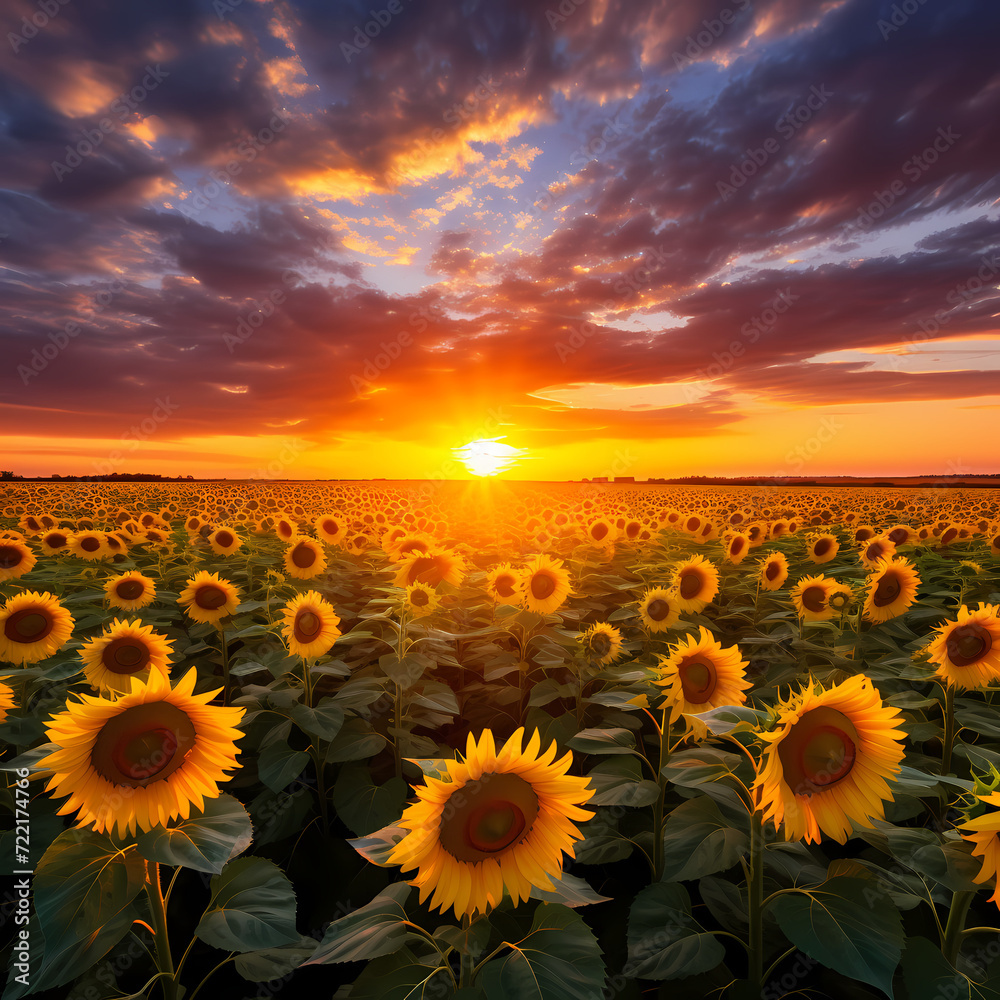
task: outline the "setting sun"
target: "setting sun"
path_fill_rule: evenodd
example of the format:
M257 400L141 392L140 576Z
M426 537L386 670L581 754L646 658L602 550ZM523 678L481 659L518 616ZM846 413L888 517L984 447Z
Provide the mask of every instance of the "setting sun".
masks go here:
M502 443L500 439L477 439L459 448L454 449L456 455L473 475L484 477L496 475L512 467L524 451Z

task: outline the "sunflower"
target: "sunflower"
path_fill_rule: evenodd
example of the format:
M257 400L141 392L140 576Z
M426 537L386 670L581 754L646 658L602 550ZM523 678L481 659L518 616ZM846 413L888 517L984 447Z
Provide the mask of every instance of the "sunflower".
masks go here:
M543 615L556 611L565 601L571 592L569 572L563 565L562 561L547 555L538 555L525 566L518 579L518 590L521 602L527 609Z
M994 556L1000 556L1000 532L995 532L990 539L990 553Z
M155 600L156 593L154 581L137 571L129 571L109 579L104 587L107 601L112 608L123 610L136 610L147 606Z
M587 541L595 545L607 547L614 543L619 533L618 527L605 518L598 518L586 525L583 530L583 534Z
M285 571L288 575L301 579L311 579L323 573L327 564L326 556L321 544L314 539L304 536L298 536L292 539L285 551L283 559Z
M72 533L60 528L55 528L44 533L39 539L39 543L43 553L47 556L52 556L61 553L65 553L68 549L72 539Z
M882 559L890 559L895 556L895 545L884 536L878 535L863 543L859 553L859 559L867 571L873 570Z
M583 836L574 823L591 819L594 812L580 808L593 796L586 777L567 775L574 756L569 751L557 761L555 742L539 757L540 737L536 730L522 751L523 728L516 730L498 754L491 730L485 730L478 741L469 733L465 760L443 760L442 779L427 774L424 786L415 789L418 800L406 808L398 825L409 831L389 855L388 863L401 865L402 871L418 870L410 884L418 887L421 904L430 897L430 909L454 909L456 916L473 916L499 904L507 890L515 904L528 900L533 887L551 891L562 874L562 854L574 857L574 842Z
M854 592L849 585L841 583L834 583L829 589L827 601L828 607L838 614L846 611L854 597Z
M318 537L328 544L339 544L347 533L347 526L339 516L334 514L325 514L317 517L313 523Z
M18 540L0 540L0 582L20 577L30 572L38 560L28 546Z
M390 559L395 563L400 563L413 554L427 554L434 546L434 539L429 535L422 533L405 532L394 544L390 553Z
M165 672L151 671L147 683L133 678L130 693L113 699L83 695L47 723L48 737L58 748L37 762L40 768L54 772L45 789L57 797L70 796L57 812L62 815L78 812L78 826L92 825L98 833L117 830L119 837L165 825L175 817L188 818L192 808L202 810L205 800L219 796L219 784L230 779L226 772L238 767L236 741L244 735L237 729L245 710L208 704L220 692L193 693L198 671L193 668L172 688Z
M917 589L921 582L914 566L904 557L879 560L874 572L869 576L866 584L867 595L864 607L864 616L866 620L877 622L885 622L905 612L914 602Z
M85 530L74 533L68 543L69 551L76 557L89 561L95 561L110 556L110 550L107 544L106 536L103 532L92 530Z
M420 582L435 587L444 581L457 587L464 577L464 561L460 555L446 548L433 547L426 552L414 552L400 563L394 582L394 586L404 588L416 582Z
M243 545L243 539L229 528L223 527L212 532L207 539L214 553L218 555L229 555L237 551Z
M820 575L802 577L790 591L790 596L799 617L807 621L824 621L833 617L834 611L829 605L829 600L834 588L838 586L836 580Z
M428 585L420 582L416 582L405 588L403 608L408 616L413 619L424 617L434 612L440 606L441 602L434 589Z
M675 722L684 714L705 712L726 705L743 705L746 700L745 692L753 683L746 679L745 672L748 662L742 659L740 651L736 645L724 649L705 627L701 626L697 637L688 636L672 646L670 656L659 656L660 678L653 683L665 688L665 704L671 708L670 722Z
M839 549L839 541L833 534L822 534L813 538L808 542L806 554L813 563L822 564L830 561L836 556Z
M129 693L132 677L146 679L150 671L168 672L172 643L163 635L154 631L152 626L144 626L138 621L123 621L116 618L110 627L101 636L88 640L81 649L80 655L85 667L85 676L92 686L102 692Z
M580 641L589 658L598 664L605 665L611 663L621 655L623 643L620 630L607 623L595 623L584 632L580 634Z
M904 754L902 718L897 708L885 706L869 678L859 673L824 691L811 680L803 689L779 704L776 730L758 735L768 744L753 790L754 799L765 820L771 819L778 828L783 822L786 841L804 839L808 843L819 842L823 832L843 845L854 826L872 827L872 820L884 819L884 801L892 797L888 782L896 779Z
M729 561L735 564L740 564L752 547L749 536L740 532L736 532L728 536L726 543L726 555Z
M230 581L220 578L218 574L201 571L188 580L185 588L178 598L178 603L185 607L186 614L194 621L205 623L217 623L223 618L234 613L239 603L240 592Z
M1000 678L1000 623L997 606L980 603L976 610L971 611L963 604L955 620L947 622L937 628L938 634L927 647L930 660L938 666L935 676L948 684L966 690L983 687Z
M0 681L0 724L5 722L10 711L15 707L16 701L13 689Z
M9 598L0 611L0 660L22 664L38 662L54 654L70 639L75 621L51 593L23 592Z
M668 630L676 625L680 617L680 610L675 591L663 588L648 588L641 597L638 607L640 617L643 624L649 632L656 633Z
M515 604L517 600L517 590L518 574L507 562L497 566L489 572L486 582L486 591L495 603Z
M787 559L783 553L776 551L771 551L764 559L760 560L760 585L764 590L773 591L781 588L787 579L789 571Z
M683 611L700 612L718 593L719 570L701 555L694 555L676 567L672 581L678 607Z
M282 630L290 652L304 658L316 658L324 655L330 650L341 633L339 628L340 620L332 605L317 592L311 590L288 601L283 611L284 624Z
M1000 792L995 791L978 797L978 801L987 807L987 811L974 819L958 825L962 837L974 844L972 854L983 859L980 873L972 880L977 883L982 883L996 877L1000 868ZM1000 882L989 900L1000 906Z
M286 542L291 542L298 534L297 528L294 522L289 518L285 516L279 516L275 523L275 531L279 538Z

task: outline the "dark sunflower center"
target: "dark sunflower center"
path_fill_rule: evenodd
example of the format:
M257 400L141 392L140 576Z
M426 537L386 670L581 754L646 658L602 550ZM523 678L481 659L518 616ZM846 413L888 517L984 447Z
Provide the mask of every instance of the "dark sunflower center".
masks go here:
M818 613L824 610L826 605L826 592L824 588L815 585L806 588L802 593L800 598L803 605L809 611Z
M849 595L843 592L838 592L831 595L828 602L830 607L836 610L840 610L846 606L849 600Z
M596 523L591 528L591 535L596 540L601 540L607 536L609 530L607 525L603 523Z
M739 553L743 549L745 542L743 538L737 538L732 541L730 548L731 553L735 555Z
M908 532L906 528L898 527L888 533L888 539L897 545L902 544L908 538Z
M436 586L443 578L443 574L435 558L425 556L416 558L410 571L408 583L422 582Z
M151 658L149 648L140 639L129 637L123 637L114 640L106 645L102 652L102 664L110 671L119 674L130 674L143 670L149 663Z
M592 653L599 657L607 656L610 652L611 648L611 640L609 636L603 633L596 633L590 637L590 649Z
M687 530L693 532L699 527L701 522L699 517L690 517L687 522Z
M768 563L765 570L765 575L767 579L772 581L777 578L780 573L780 564L773 561Z
M701 704L710 700L717 686L717 674L713 663L698 659L683 661L678 668L685 700L697 704Z
M679 589L681 596L685 599L693 599L702 590L702 579L700 573L696 570L683 571L680 578Z
M630 522L626 527L626 537L633 539L640 533L641 525L637 522Z
M97 551L100 547L100 541L96 538L92 536L87 536L81 541L80 546L84 551L91 552Z
M657 598L649 602L646 611L648 617L654 621L662 621L670 614L670 608L669 603L659 598Z
M47 536L46 542L50 548L55 549L64 548L67 544L67 539L65 535L61 533L55 532Z
M814 544L814 554L817 556L822 557L830 550L831 544L829 539L821 538Z
M966 666L979 661L991 651L993 644L993 637L987 629L978 623L970 623L953 628L946 641L946 648L949 659L957 666Z
M307 642L313 640L320 632L322 624L320 617L315 613L311 611L302 611L296 616L294 624L294 634L297 641L302 642Z
M878 607L883 607L892 603L899 597L901 590L900 582L897 576L893 575L887 575L882 577L877 586L872 598L873 604Z
M425 607L429 602L429 595L424 590L414 590L410 596L410 603L417 607Z
M135 600L141 597L144 592L144 586L141 581L135 580L125 580L118 583L115 587L115 591L118 597L124 600Z
M785 781L796 795L810 795L832 786L849 775L855 763L860 740L857 730L849 718L838 710L823 706L805 713L777 745Z
M227 594L223 589L213 584L203 584L196 589L195 596L195 602L198 607L207 610L216 610L223 606L227 600Z
M941 537L942 538L942 542L946 544L955 539L959 533L958 529L950 528L945 531Z
M220 531L216 533L216 543L223 547L228 547L232 545L234 541L234 537L229 531Z
M499 596L504 598L511 597L514 593L515 577L510 574L503 574L497 577L494 585L496 592Z
M483 775L478 781L471 781L453 794L446 806L440 825L440 840L442 847L460 861L475 862L494 857L515 846L529 833L539 808L537 795L529 782L517 775L492 773Z
M339 532L339 525L331 519L325 519L322 523L323 530L328 534L335 535Z
M310 546L304 543L300 543L293 548L291 555L291 559L294 565L299 568L309 568L316 562L316 553Z
M188 751L194 747L196 736L194 727L187 714L168 702L154 702L132 707L108 720L97 735L91 755L91 762L98 773L113 784L139 787L167 777L182 764Z
M2 545L0 548L0 569L10 569L19 565L23 558L23 554L20 549L9 545Z
M11 641L26 644L42 641L50 634L54 627L55 623L54 619L43 610L32 608L26 608L15 612L8 617L4 625L4 633L7 639Z
M530 590L533 597L538 600L544 600L552 596L556 589L556 581L552 575L543 571L533 574L530 584Z

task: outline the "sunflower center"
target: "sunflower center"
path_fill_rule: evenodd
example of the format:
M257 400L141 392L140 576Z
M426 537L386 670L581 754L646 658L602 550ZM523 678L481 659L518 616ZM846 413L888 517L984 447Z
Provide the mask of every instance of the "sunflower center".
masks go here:
M81 541L80 546L84 551L90 552L97 551L100 547L100 543L98 539L89 535Z
M689 571L681 574L679 586L680 595L685 599L692 599L700 592L702 585L700 574L696 571Z
M894 575L888 575L882 577L877 586L872 599L874 605L878 607L883 607L890 604L897 599L901 591L900 580Z
M814 546L814 554L821 557L829 551L830 547L830 543L829 539L822 538L817 541Z
M687 530L692 532L698 529L701 523L700 518L696 517L690 517L687 522Z
M331 519L325 519L322 523L323 530L328 534L335 535L339 532L339 525Z
M443 580L443 574L434 557L423 556L416 558L410 571L408 583L422 582L431 584L435 586Z
M824 706L805 712L778 744L778 753L782 766L784 779L795 795L811 795L830 787L848 776L855 764L860 737L851 720L843 713L835 709Z
M50 616L39 610L26 608L9 615L4 625L4 634L8 640L25 644L38 642L46 638L54 628L55 622Z
M895 544L898 545L904 542L908 536L908 532L906 528L898 527L889 532L887 537Z
M733 554L737 554L741 551L744 546L744 538L735 538L731 544L731 551Z
M697 659L682 662L678 668L685 700L695 704L702 704L710 700L717 686L717 674L713 664Z
M803 605L807 610L817 613L823 611L825 607L826 595L824 588L817 586L809 586L801 593L801 600Z
M172 704L160 701L134 706L108 720L97 735L91 755L92 764L99 774L113 784L137 787L165 778L183 764L186 754L195 746L196 738L194 726L186 713Z
M988 630L978 623L970 623L953 628L946 641L946 648L949 659L957 666L967 666L980 660L991 650L993 643L992 635Z
M304 543L300 543L292 550L291 559L294 565L299 568L307 568L313 565L316 560L316 554L312 548Z
M123 637L114 640L106 645L102 652L102 665L113 673L122 674L132 674L145 668L150 662L150 653L148 647L138 639L127 637Z
M831 595L828 602L830 607L836 610L842 610L847 604L849 599L849 595L843 592L838 592Z
M630 522L626 527L626 536L631 539L633 539L640 533L641 525L637 522Z
M196 591L195 596L195 602L198 607L207 610L216 610L223 606L227 600L226 592L221 588L215 585L209 584L200 586Z
M590 648L592 653L599 657L607 656L610 652L611 648L611 640L605 633L596 633L590 637Z
M884 551L884 546L879 542L875 542L868 546L866 550L866 556L871 562L881 557Z
M0 547L0 569L8 569L16 567L22 561L23 555L19 549L13 546L4 545Z
M47 537L46 542L50 548L57 549L65 547L67 543L66 535L57 532L51 534Z
M497 594L501 597L507 598L514 594L514 588L515 578L510 574L503 574L497 577L494 586Z
M776 562L771 562L767 564L765 571L765 575L768 580L774 580L780 574L780 565Z
M410 596L410 603L417 607L425 607L429 602L429 596L424 590L414 590Z
M497 855L515 846L529 833L539 809L538 797L530 783L516 774L494 773L484 775L477 781L471 781L453 794L444 808L440 825L440 845L459 861L478 862Z
M669 603L657 597L649 603L646 610L647 616L654 621L662 621L669 615L670 609Z
M322 623L320 617L315 613L311 611L299 612L295 619L294 628L294 634L297 641L302 642L309 641L315 638L320 631Z
M234 537L229 531L221 531L216 534L216 543L223 547L228 547L234 543Z
M556 580L550 575L543 572L538 572L531 577L530 589L532 596L538 600L544 600L552 596L556 589Z
M596 523L591 528L591 535L596 540L602 540L608 533L608 526L603 523Z
M126 580L118 583L114 589L118 597L125 600L135 600L142 596L144 590L144 586L140 581L134 580Z

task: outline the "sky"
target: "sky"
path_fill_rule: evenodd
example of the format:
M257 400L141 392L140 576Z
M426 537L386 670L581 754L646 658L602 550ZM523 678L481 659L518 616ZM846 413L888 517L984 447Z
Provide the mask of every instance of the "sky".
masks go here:
M135 473L264 478L450 478L468 474L456 451L476 439L516 458L508 478L964 474L997 472L1000 423L1000 64L995 55L1000 6L980 0L666 0L642 3L625 0L368 0L364 3L262 0L8 0L0 9L0 463L22 475Z

